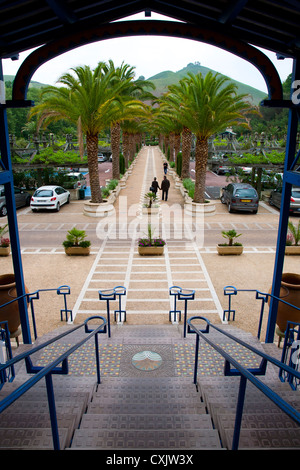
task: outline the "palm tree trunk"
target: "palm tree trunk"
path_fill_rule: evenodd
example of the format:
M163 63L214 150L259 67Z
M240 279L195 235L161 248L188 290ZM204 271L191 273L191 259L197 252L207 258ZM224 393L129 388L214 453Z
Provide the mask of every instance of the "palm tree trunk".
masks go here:
M120 123L115 123L111 128L111 140L112 162L112 179L119 179L120 177L119 159L120 149L120 130L121 128Z
M183 130L182 135L182 166L181 177L182 179L189 178L190 178L190 160L192 141L192 133L189 129L185 127Z
M174 154L175 138L175 133L173 132L171 132L169 137L170 153L170 162L174 162Z
M87 134L86 137L87 152L89 175L90 180L91 196L91 203L102 203L103 201L100 187L98 167L98 134L95 135Z
M175 156L175 161L176 163L177 156L180 151L181 136L180 132L179 134L175 134L175 142L174 146Z
M195 183L194 202L199 203L205 203L205 189L206 175L206 171L208 156L208 139L202 139L197 137L196 143L195 156L195 164L196 178Z
M129 133L125 131L125 133L123 130L123 154L125 162L125 169L129 168L128 167L129 158L130 150L130 146Z

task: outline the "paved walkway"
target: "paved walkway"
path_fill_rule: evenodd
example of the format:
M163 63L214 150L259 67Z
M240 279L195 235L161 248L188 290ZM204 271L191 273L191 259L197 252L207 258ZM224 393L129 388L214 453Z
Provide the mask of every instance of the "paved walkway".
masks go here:
M222 316L222 309L207 271L197 244L193 238L189 240L189 233L193 225L188 226L182 218L183 208L183 200L179 191L175 186L173 176L168 176L171 183L168 201L161 201L159 192L159 213L151 217L150 221L157 237L158 233L167 240L164 256L154 257L143 257L138 254L137 239L147 233L148 215L143 214L144 195L148 192L155 175L160 185L163 178L163 163L162 156L158 148L146 147L141 150L130 176L115 205L116 213L114 217L109 218L98 224L98 234L103 230L103 242L73 310L75 321L80 321L86 316L106 313L106 301L99 304L98 291L120 285L126 287L127 295L122 298L122 309L126 309L128 324L169 323L169 311L173 309L174 297L169 295L169 287L173 285L195 290L195 299L188 302L188 314L204 314L214 321L219 321ZM169 215L173 210L179 217L170 221ZM112 303L111 310L117 308L116 303Z

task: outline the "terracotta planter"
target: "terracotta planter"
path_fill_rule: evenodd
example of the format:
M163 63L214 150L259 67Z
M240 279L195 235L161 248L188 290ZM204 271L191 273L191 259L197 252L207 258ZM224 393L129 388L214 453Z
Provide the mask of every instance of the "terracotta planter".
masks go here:
M0 276L0 305L6 304L12 300L17 297L15 278L15 274L5 274ZM20 324L19 309L18 302L16 301L0 309L0 321L7 320L8 322L8 327L11 334L17 331ZM28 293L29 292L25 285L25 292Z
M283 273L282 278L280 292L280 299L281 299L299 308L300 308L300 275L292 273ZM276 323L281 331L285 333L287 321L291 321L300 322L300 311L293 308L288 305L284 304L283 302L279 302Z
M300 245L292 245L290 246L286 246L285 249L285 254L288 255L300 255Z
M142 247L144 246L138 246L138 251L140 255L145 255L156 256L163 255L164 251L164 246L148 246Z
M243 246L237 246L231 245L233 246L225 245L227 246L221 245L217 245L217 250L219 255L241 255L243 252Z
M65 247L65 253L69 256L88 256L90 253L90 247L86 247L75 246L71 247Z
M6 247L0 247L0 256L8 256L10 253L10 246Z

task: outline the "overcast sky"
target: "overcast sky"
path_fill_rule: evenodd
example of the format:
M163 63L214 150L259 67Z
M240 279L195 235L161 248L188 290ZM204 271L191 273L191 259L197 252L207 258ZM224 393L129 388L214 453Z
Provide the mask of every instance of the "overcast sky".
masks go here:
M176 38L149 36L140 36L106 40L78 48L48 62L39 68L32 78L32 80L47 84L54 85L61 75L73 67L80 65L90 65L93 69L100 60L106 62L111 58L117 67L123 62L135 68L136 78L143 76L147 79L156 74L166 70L175 72L185 67L188 63L200 62L200 64L213 70L224 74L234 79L263 91L267 91L264 79L254 66L232 54L226 52L221 49L195 41ZM272 61L277 70L283 82L292 71L292 59L278 60L274 53L264 51ZM22 62L31 51L21 53L19 61L12 61L8 59L3 60L3 71L5 75L15 75ZM128 19L145 19L144 14L137 14ZM151 19L168 19L162 16L152 13Z

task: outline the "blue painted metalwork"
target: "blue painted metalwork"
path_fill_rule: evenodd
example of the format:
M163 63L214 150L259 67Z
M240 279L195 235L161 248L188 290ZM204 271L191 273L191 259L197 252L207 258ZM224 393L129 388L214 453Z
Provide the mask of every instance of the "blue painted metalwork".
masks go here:
M124 315L124 323L126 320L126 310L122 310L121 302L122 296L125 296L126 294L126 288L123 286L118 286L116 287L115 288L115 292L116 294L119 298L119 309L115 310L114 313L114 320L117 321L117 314L119 314L119 320L121 323L122 319L122 312Z
M169 293L170 295L174 295L174 310L169 312L169 321L171 318L171 313L175 313L175 318L176 318L176 299L179 300L184 300L184 335L182 336L186 337L187 319L187 301L189 300L193 300L195 296L195 290L189 289L184 289L178 286L173 286L169 288ZM177 310L180 314L180 321L181 319L181 311Z
M10 335L8 327L8 322L3 320L0 324L0 349L1 347L0 356L0 365L6 362L12 358L12 352L10 339ZM7 371L7 369L0 371L0 390L6 382L12 382L15 377L15 373L14 366L11 366Z
M96 316L87 319L84 323L74 328L70 331L65 332L33 348L29 351L23 353L11 359L4 364L0 364L0 374L9 367L13 366L23 360L25 360L28 373L33 374L30 378L0 402L0 413L11 405L15 401L42 379L45 378L46 384L48 401L52 432L54 450L60 450L60 446L58 429L55 405L55 400L52 381L52 374L68 374L68 360L69 356L92 338L102 333L106 333L106 319L100 316ZM73 333L82 328L91 333L71 347L57 358L50 364L43 367L36 367L32 365L31 356L35 353L42 350L49 345ZM87 326L88 322L95 318L103 322L93 330L89 330ZM96 358L97 376L100 380L100 363L97 358L99 355L96 349L97 356ZM57 365L62 364L60 368Z
M295 167L296 144L296 140L299 118L300 103L293 103L292 96L293 90L293 85L300 76L300 62L298 57L298 60L294 59L293 67L292 80L291 100L289 112L289 116L287 140L286 153L284 165L283 183L280 214L276 252L275 262L273 274L272 292L267 329L265 341L268 343L273 342L274 338L275 328L278 306L278 299L280 291L280 287L284 261L285 248L288 225L291 192L293 184L300 186L300 173L290 171Z
M174 315L173 320L175 322L177 322L177 312L178 314L178 321L181 321L181 310L177 310L177 304L178 294L182 289L181 287L177 286L171 286L169 289L169 295L175 296L174 297L174 309L169 311L169 320L171 323L172 319L172 314Z
M281 359L283 363L287 364L294 369L299 371L299 358L300 336L300 323L288 322L287 325ZM279 373L279 377L281 381L287 381L290 385L293 390L297 389L299 385L299 379L281 369L280 369Z
M270 293L264 293L260 291L253 289L238 289L233 286L225 286L224 289L224 295L227 295L229 300L228 305L229 303L228 309L223 311L223 322L226 318L226 312L228 315L227 320L230 320L230 314L233 313L233 320L235 320L235 311L232 307L231 300L232 295L237 295L238 292L255 292L255 297L257 300L261 300L261 307L259 319L257 338L260 339L262 323L264 312L264 308L266 304L270 300L270 305L273 298L277 303L280 302L299 311L299 318L300 316L300 308L294 305L287 302L279 297L277 297Z
M115 313L115 320L116 318L116 313L120 313L120 316L122 311L121 308L121 295L125 295L126 293L126 288L123 286L117 286L111 289L100 290L98 291L100 300L106 300L107 306L107 316L108 330L108 334L109 338L111 336L110 321L110 307L109 302L112 300L116 300L116 297L119 296L119 310L115 310L114 315ZM125 314L126 315L126 311ZM126 316L125 317L126 320Z
M19 310L24 343L31 343L30 328L28 318L27 306L25 297L23 295L25 292L25 285L23 273L21 254L19 235L16 212L16 207L14 193L14 186L13 182L12 169L7 121L6 105L2 96L2 101L0 105L0 146L2 166L6 169L2 179L4 185L7 210L7 214L12 251L12 255L15 277L17 294L19 297ZM2 60L0 60L0 82L4 80L2 66Z
M19 302L20 300L24 298L26 302L30 304L31 316L33 328L34 336L35 340L37 337L37 331L35 317L34 305L33 300L40 300L40 292L55 292L59 295L64 295L64 303L65 309L61 309L61 320L63 320L62 312L66 312L66 321L68 321L67 313L71 313L70 319L72 320L72 310L67 309L67 304L66 295L70 295L70 287L65 285L57 288L49 289L40 289L34 292L30 293L26 293L21 296L15 298L8 302L4 304L0 305L0 309L15 302Z
M247 379L300 426L300 413L271 389L267 385L257 378L257 375L264 375L268 362L294 376L299 380L300 378L300 372L257 349L245 342L212 324L204 317L195 316L188 319L188 333L192 332L197 334L196 341L194 367L194 384L197 384L197 377L199 346L199 341L200 337L207 343L217 351L220 355L224 357L225 362L224 371L225 375L241 376L238 400L237 404L234 434L232 444L232 450L238 450L240 431L241 426ZM229 355L221 346L207 337L210 327L232 340L241 345L258 356L262 358L260 367L253 369L248 369L239 363L238 360ZM194 320L200 320L205 321L207 326L205 330L199 330L193 323ZM231 364L235 368L231 369Z

